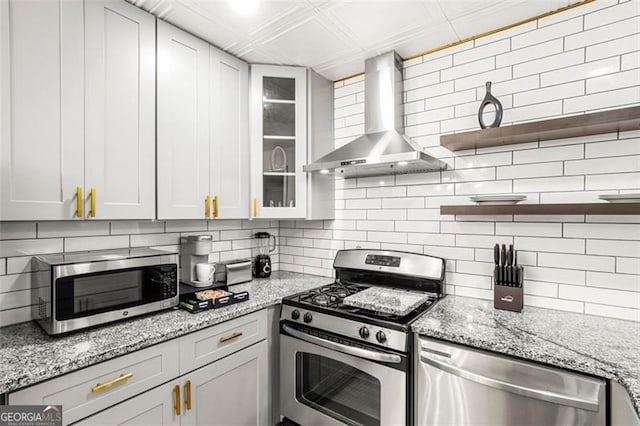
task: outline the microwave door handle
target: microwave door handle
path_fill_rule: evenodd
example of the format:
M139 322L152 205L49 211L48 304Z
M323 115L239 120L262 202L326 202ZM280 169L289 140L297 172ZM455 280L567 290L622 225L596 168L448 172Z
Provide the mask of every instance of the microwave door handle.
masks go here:
M283 329L291 336L322 347L358 357L374 361L386 363L401 363L402 359L399 355L384 353L351 346L327 340L298 331L286 325L282 325Z
M599 411L599 403L595 401L563 395L557 393L516 384L485 376L463 369L459 367L433 358L423 352L420 356L421 361L436 368L459 377L487 386L500 390L530 398L563 405L580 409L595 411Z

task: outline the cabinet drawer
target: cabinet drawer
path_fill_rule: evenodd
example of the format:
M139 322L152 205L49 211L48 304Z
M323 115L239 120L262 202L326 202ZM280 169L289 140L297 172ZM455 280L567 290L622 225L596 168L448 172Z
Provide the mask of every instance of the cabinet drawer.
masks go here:
M10 394L8 400L10 405L26 405L35 404L63 406L63 421L65 425L76 421L174 378L178 375L179 356L178 341L174 340L107 361L42 383Z
M180 339L180 373L183 374L205 365L255 343L267 337L267 313L265 308L257 312L237 318L185 336Z

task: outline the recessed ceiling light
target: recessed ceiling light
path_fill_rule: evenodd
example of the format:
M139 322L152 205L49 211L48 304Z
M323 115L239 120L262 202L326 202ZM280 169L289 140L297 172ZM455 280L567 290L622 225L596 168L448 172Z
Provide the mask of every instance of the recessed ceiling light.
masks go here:
M327 169L321 169L320 172L322 174L328 174L329 172L329 170Z
M256 12L258 8L259 4L259 0L227 0L232 10L239 14L244 15L250 14Z

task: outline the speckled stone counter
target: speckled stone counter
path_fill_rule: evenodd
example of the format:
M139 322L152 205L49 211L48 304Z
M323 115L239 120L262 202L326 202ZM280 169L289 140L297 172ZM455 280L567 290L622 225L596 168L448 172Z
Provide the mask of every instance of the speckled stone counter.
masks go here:
M330 278L283 272L276 272L268 279L257 279L249 283L241 284L232 287L233 291L249 291L250 301L196 314L192 314L182 310L170 310L59 337L49 337L35 322L0 328L0 393L8 392L121 355L193 332L261 309L279 303L283 297L328 283Z
M522 313L494 310L492 301L452 296L447 296L412 324L413 331L423 335L539 362L615 380L627 389L636 410L640 415L640 323L540 308L526 307Z
M371 287L364 290L344 298L343 303L347 305L389 314L403 316L412 311L428 299L426 294L397 289L378 287Z

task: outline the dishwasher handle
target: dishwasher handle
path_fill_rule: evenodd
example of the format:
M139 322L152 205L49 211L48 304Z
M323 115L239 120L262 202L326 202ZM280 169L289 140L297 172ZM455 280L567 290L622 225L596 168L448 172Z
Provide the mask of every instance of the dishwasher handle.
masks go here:
M599 403L596 401L573 397L539 389L531 388L484 376L461 368L446 362L442 361L422 352L420 356L421 361L446 372L471 381L500 390L531 398L576 408L599 412Z

